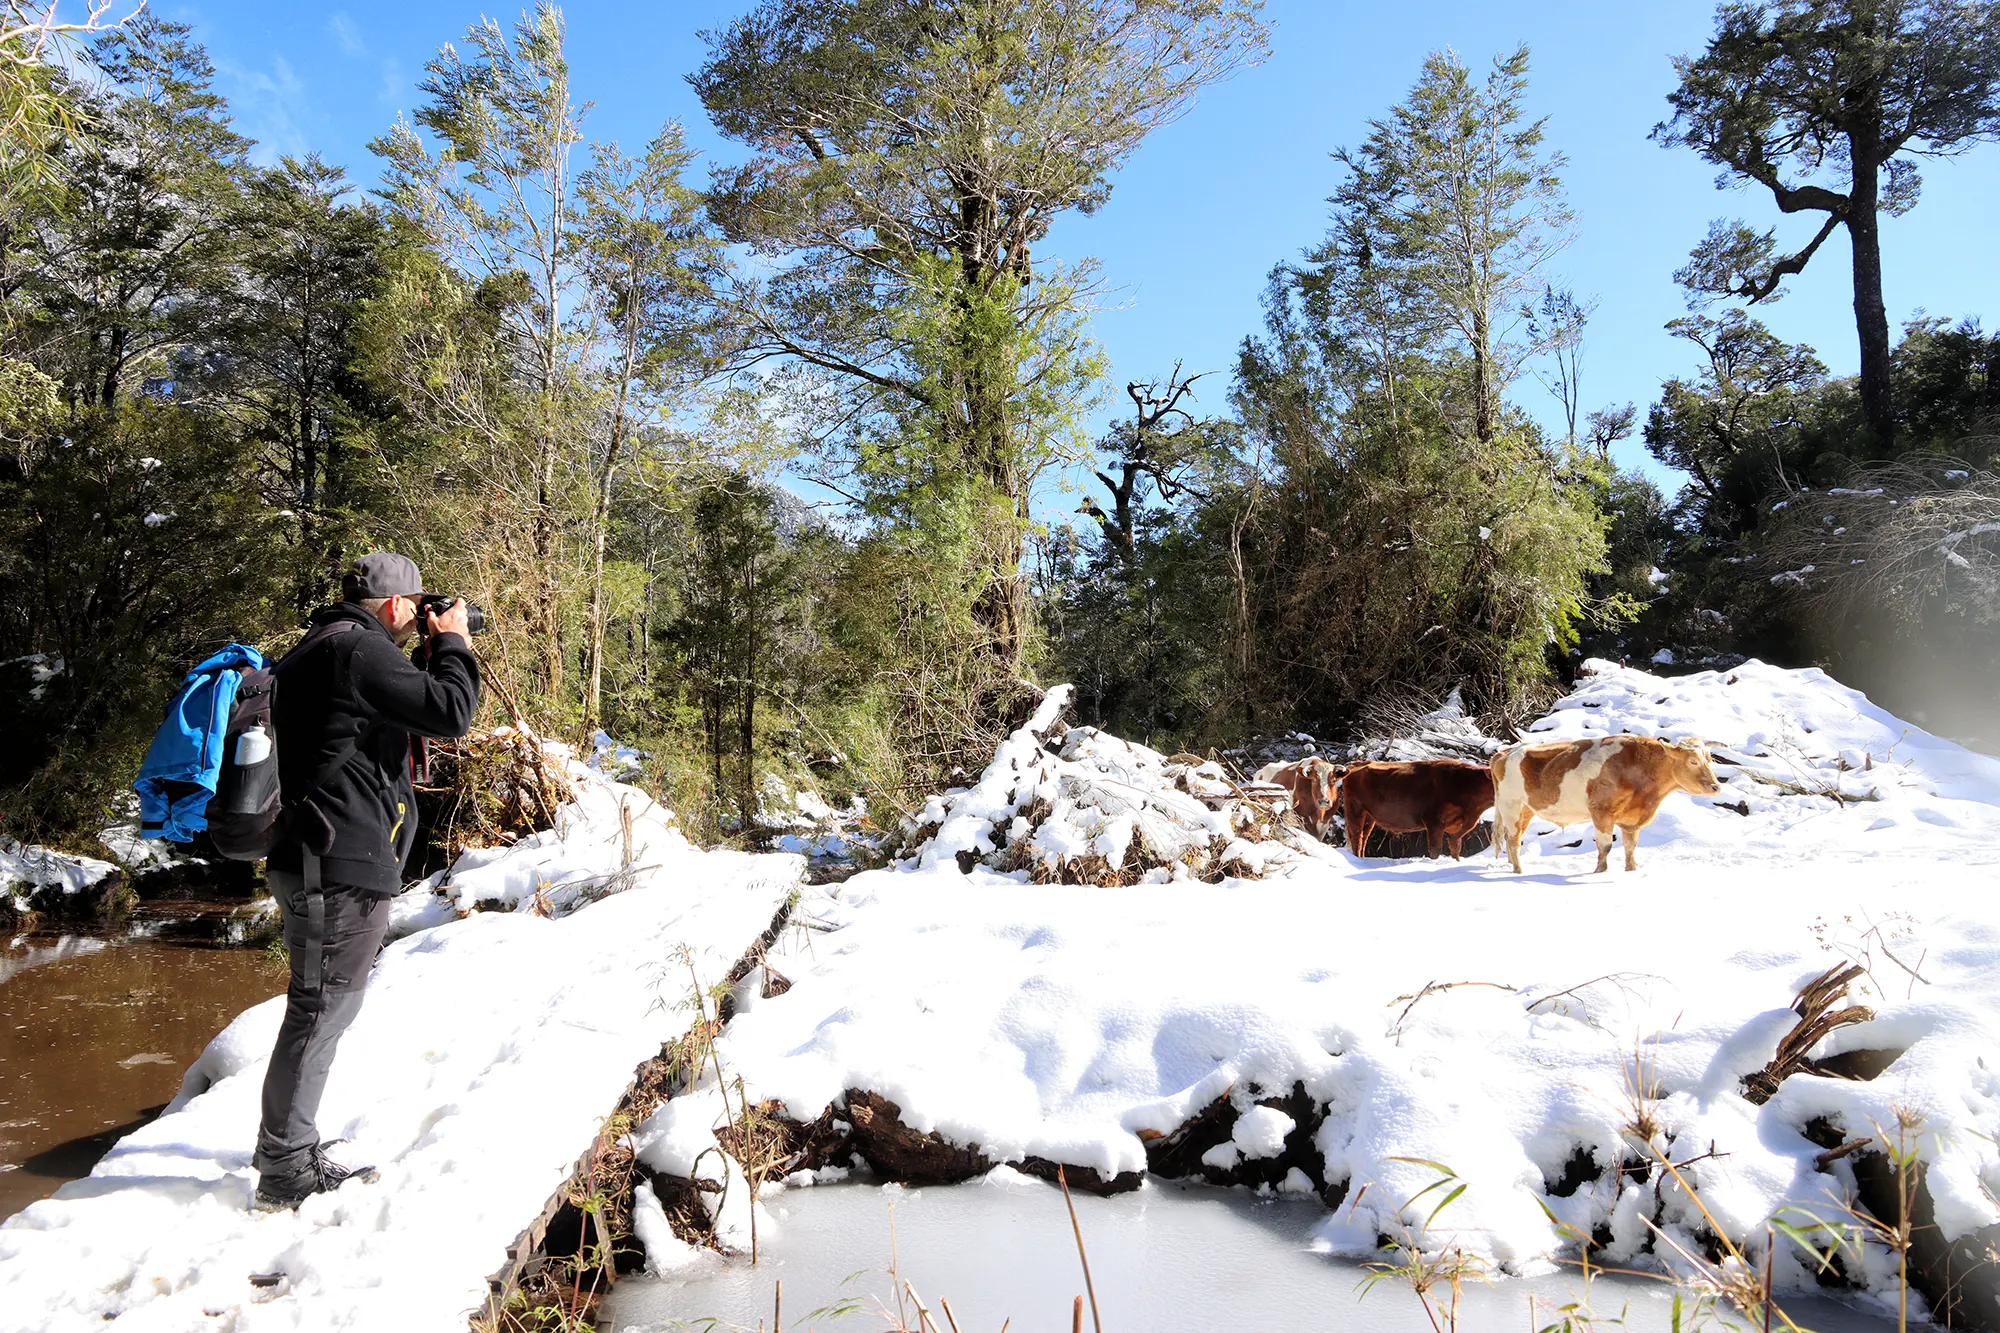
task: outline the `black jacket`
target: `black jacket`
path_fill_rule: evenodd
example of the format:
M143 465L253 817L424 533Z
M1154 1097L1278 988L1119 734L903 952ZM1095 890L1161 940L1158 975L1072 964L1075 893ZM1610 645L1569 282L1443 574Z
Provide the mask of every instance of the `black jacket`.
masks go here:
M324 635L280 662L272 708L283 798L289 809L350 743L355 751L310 798L310 807L287 816L287 835L267 859L271 870L299 873L302 841L320 853L323 881L386 895L401 889L402 867L415 840L416 816L412 771L417 737L458 737L467 732L479 702L478 666L463 637L439 634L415 661L405 658L384 626L359 605L341 602L312 614L314 628L340 620L355 621L353 628Z

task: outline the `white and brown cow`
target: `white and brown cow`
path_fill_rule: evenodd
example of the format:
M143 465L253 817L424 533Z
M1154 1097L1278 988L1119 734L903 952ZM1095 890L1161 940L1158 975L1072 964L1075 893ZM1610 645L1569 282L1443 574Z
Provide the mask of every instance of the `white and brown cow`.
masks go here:
M1336 810L1336 798L1341 770L1324 758L1310 757L1290 762L1267 765L1256 774L1257 780L1282 786L1289 795L1291 809L1309 833L1316 838L1322 837L1327 823Z
M1503 843L1515 874L1521 872L1519 846L1530 820L1538 816L1562 827L1588 820L1594 826L1598 853L1597 873L1606 872L1615 829L1623 833L1627 871L1637 869L1636 846L1639 830L1653 820L1662 801L1675 790L1713 796L1721 790L1704 743L1694 737L1675 743L1649 737L1620 736L1551 743L1522 743L1496 753L1490 761L1495 788L1494 849L1499 856Z

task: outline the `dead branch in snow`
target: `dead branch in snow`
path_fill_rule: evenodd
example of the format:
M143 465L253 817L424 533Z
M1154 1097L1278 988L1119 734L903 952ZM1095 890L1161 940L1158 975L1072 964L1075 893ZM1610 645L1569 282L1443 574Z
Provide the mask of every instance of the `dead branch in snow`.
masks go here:
M1427 982L1418 992L1399 996L1389 1002L1390 1006L1408 1001L1391 1025L1390 1036L1399 1038L1403 1024L1418 1002L1429 995L1464 987L1485 987L1499 989L1512 993L1519 989L1507 984L1470 980L1450 982Z
M1807 1068L1810 1050L1837 1027L1872 1020L1875 1012L1866 1006L1852 1005L1836 1010L1832 1005L1845 997L1849 983L1865 974L1865 969L1857 963L1830 968L1803 987L1791 1006L1801 1019L1779 1042L1776 1053L1766 1067L1743 1078L1743 1096L1754 1104L1766 1103L1786 1077Z

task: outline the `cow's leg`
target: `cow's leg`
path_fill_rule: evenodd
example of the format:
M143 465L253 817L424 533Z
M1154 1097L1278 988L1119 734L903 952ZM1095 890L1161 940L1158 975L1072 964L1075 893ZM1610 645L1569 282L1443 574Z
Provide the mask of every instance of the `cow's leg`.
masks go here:
M1520 848L1527 828L1533 817L1534 811L1524 805L1515 815L1508 836L1508 850L1513 871L1518 874L1522 872L1520 857Z
M1427 850L1426 854L1428 859L1437 859L1443 850L1444 832L1441 825L1433 824L1426 827L1425 831L1427 843Z
M1624 845L1626 871L1633 871L1637 869L1636 848L1640 829L1638 825L1622 825L1620 829L1620 835Z
M1608 871L1608 860L1614 837L1614 825L1608 816L1593 816L1593 823L1598 854L1598 862L1594 873L1604 873Z

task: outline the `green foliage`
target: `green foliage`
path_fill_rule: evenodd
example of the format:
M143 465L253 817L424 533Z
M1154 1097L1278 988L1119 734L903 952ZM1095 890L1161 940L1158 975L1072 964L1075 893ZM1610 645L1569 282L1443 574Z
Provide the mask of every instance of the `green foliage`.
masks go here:
M1731 0L1718 11L1716 33L1701 56L1675 58L1679 84L1668 98L1674 114L1652 132L1663 144L1690 148L1737 180L1763 186L1783 213L1822 212L1826 220L1802 248L1781 254L1774 231L1718 220L1676 277L1698 298L1776 299L1786 278L1801 271L1837 227L1846 227L1852 248L1854 305L1861 355L1860 394L1868 427L1885 444L1894 435L1889 332L1883 294L1878 218L1914 208L1921 187L1917 158L1946 158L2000 134L2000 5L1991 0L1882 0L1842 5L1796 0L1752 4Z
M1336 197L1332 230L1305 266L1273 273L1264 337L1246 342L1238 373L1237 406L1258 454L1253 479L1232 497L1241 606L1234 629L1243 645L1236 683L1245 719L1341 719L1379 692L1441 695L1463 683L1475 708L1509 715L1533 703L1588 618L1626 615L1623 601L1593 598L1587 578L1603 569L1605 521L1598 505L1609 467L1574 441L1547 441L1500 398L1527 349L1509 342L1501 325L1515 296L1556 246L1567 223L1554 174L1561 159L1541 156L1539 123L1522 124L1526 52L1514 53L1478 88L1454 57L1432 56L1408 101L1378 123L1364 150L1343 155L1351 174Z
M174 355L198 342L212 321L239 252L234 205L249 143L229 128L224 100L212 90L213 67L186 25L144 16L93 43L92 53L108 84L82 95L92 133L64 150L66 186L59 204L31 215L24 239L26 265L20 290L25 339L37 364L63 384L65 399L79 405L113 406L147 382L171 381Z
M944 479L953 493L932 507L941 520L973 527L938 534L972 563L947 582L969 589L989 674L1013 675L1031 631L1019 570L1035 484L1052 451L1061 452L1096 373L1081 338L1091 274L1038 265L1030 253L1061 213L1094 211L1109 194L1109 175L1155 127L1179 115L1197 91L1260 52L1256 5L1218 0L1173 0L1136 7L1114 0L987 0L941 9L865 0L827 4L771 0L710 38L711 58L692 80L720 130L755 150L750 162L720 175L711 207L728 235L771 260L770 277L736 282L727 297L746 363L770 361L827 480L870 504L910 514L914 487Z
M0 677L0 708L13 718L16 741L0 759L0 790L7 790L10 830L72 842L109 815L111 797L129 781L158 721L160 706L189 665L233 640L264 642L283 622L279 609L290 579L285 522L244 483L256 469L254 451L211 418L140 401L113 412L99 410L68 421L63 435L38 439L19 457L0 463L0 661L38 655L55 673L41 683L17 668Z
M1804 403L1826 382L1826 370L1809 347L1788 345L1740 310L1730 310L1719 320L1699 315L1671 321L1667 330L1699 347L1706 360L1694 380L1669 379L1651 412L1644 433L1647 450L1660 462L1690 474L1700 493L1701 523L1709 534L1730 537L1755 525L1758 505L1770 493L1784 494L1796 484L1786 470L1786 447Z
M1684 662L1745 653L1783 662L1819 662L1890 707L1924 715L1960 735L1989 735L2000 704L1989 674L1975 667L1996 652L2000 602L1990 595L1991 537L1969 532L2000 516L1987 473L2000 450L2000 340L1981 333L1977 324L1922 320L1910 324L1890 363L1895 419L1889 442L1869 425L1854 379L1828 378L1808 349L1785 345L1754 321L1733 312L1721 320L1679 320L1671 327L1700 346L1709 363L1692 379L1669 379L1649 419L1645 439L1657 458L1687 468L1695 479L1674 508L1669 587L1629 638L1638 651L1668 647Z

